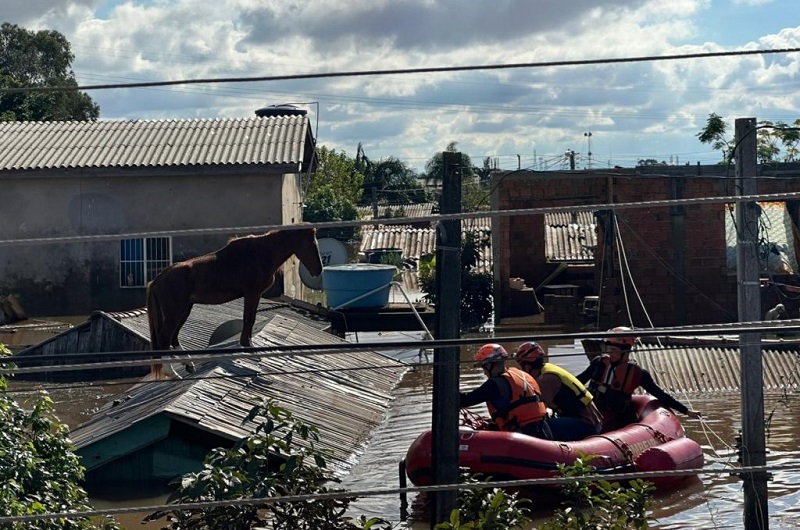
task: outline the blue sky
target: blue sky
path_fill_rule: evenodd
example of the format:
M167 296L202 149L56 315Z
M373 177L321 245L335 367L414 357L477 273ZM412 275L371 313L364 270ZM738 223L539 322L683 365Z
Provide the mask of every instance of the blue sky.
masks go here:
M56 29L73 44L75 72L81 85L178 79L261 76L323 72L540 62L800 47L800 4L795 0L507 0L464 2L460 0L175 0L136 1L62 0L10 0L2 19L30 29ZM255 109L270 104L306 101L322 144L354 155L359 141L373 160L395 155L417 169L453 141L478 164L487 156L504 168L562 168L566 149L577 151L579 167L589 166L587 132L591 132L592 167L633 166L640 158L679 163L716 163L720 157L695 138L712 111L731 121L740 116L791 123L800 117L800 53L789 54L595 66L502 70L349 78L91 91L104 119L150 119L252 116Z

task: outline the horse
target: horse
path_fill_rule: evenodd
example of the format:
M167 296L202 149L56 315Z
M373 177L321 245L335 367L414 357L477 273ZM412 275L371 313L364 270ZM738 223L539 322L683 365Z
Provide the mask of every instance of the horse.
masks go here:
M195 303L206 304L220 304L244 297L243 324L239 344L249 348L257 309L260 298L274 283L277 269L295 254L313 276L320 276L323 267L316 237L316 229L310 227L295 230L275 230L259 235L250 235L233 238L222 248L214 252L176 263L160 272L147 286L147 307L152 350L182 349L178 340L178 333L188 318ZM161 365L156 363L153 367L154 376L162 378Z

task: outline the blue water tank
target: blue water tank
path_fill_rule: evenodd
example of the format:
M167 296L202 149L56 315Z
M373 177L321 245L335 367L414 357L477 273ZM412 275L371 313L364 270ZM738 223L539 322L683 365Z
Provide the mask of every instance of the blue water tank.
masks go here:
M380 309L387 305L392 281L397 269L394 265L366 263L351 263L342 265L329 266L323 267L322 281L328 307L335 308L343 307L349 309ZM358 300L355 299L376 289L380 289L375 292Z

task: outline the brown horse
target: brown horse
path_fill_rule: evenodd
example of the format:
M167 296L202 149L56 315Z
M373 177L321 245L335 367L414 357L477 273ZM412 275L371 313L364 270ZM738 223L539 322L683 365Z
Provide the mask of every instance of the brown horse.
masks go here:
M152 350L181 349L178 339L178 333L189 317L193 304L221 304L244 296L243 326L240 338L241 346L250 346L257 306L263 293L273 285L277 270L291 255L296 255L314 277L322 273L322 266L314 228L309 227L297 230L274 230L262 235L251 235L232 239L222 248L214 252L174 264L157 275L147 286L147 304ZM156 377L161 377L161 364L153 366Z

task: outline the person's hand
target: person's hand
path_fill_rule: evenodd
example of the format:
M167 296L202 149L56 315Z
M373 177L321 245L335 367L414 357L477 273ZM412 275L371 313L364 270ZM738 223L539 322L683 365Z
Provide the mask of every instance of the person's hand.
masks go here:
M686 415L693 419L700 419L701 417L701 413L693 410L688 410Z

